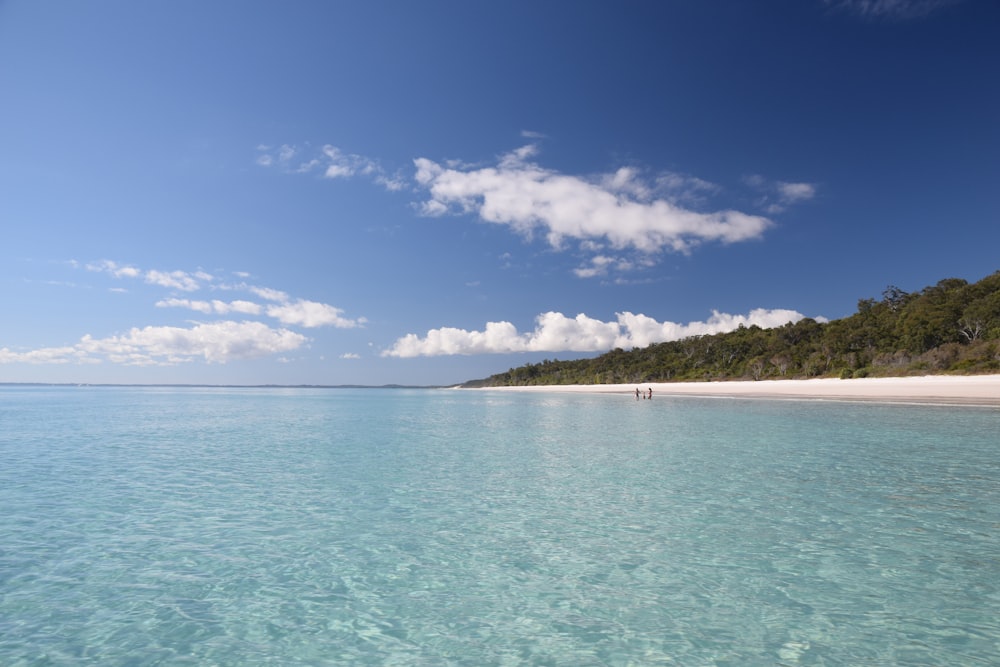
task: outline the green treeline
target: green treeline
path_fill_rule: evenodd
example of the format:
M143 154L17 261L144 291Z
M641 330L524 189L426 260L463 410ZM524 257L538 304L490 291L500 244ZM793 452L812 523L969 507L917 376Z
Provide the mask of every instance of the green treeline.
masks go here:
M974 284L953 277L911 294L890 285L879 299L860 299L856 314L824 324L809 318L773 329L743 326L729 333L699 336L625 351L619 348L595 358L570 361L547 360L467 383L469 387L604 383L631 384L673 381L701 381L828 377L850 378L945 373L994 373L1000 371L1000 270Z

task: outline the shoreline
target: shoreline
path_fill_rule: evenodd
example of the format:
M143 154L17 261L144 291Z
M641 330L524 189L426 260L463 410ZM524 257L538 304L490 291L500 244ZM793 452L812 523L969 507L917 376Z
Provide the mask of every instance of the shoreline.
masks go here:
M653 390L653 401L659 396L684 396L798 400L864 401L869 402L988 407L1000 407L1000 375L974 375L970 376L928 375L926 376L844 379L830 378L777 380L646 383L642 384L554 385L480 388L475 390L522 391L572 393L608 393L634 397L636 387L643 391Z

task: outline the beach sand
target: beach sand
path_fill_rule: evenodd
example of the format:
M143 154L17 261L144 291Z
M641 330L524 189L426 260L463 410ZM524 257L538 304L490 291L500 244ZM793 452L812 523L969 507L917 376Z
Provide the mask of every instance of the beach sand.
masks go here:
M651 383L635 385L560 385L493 388L489 390L551 392L612 393L634 397L636 388L647 393L651 387L654 400L658 397L679 395L754 398L808 399L982 406L1000 407L1000 375L956 376L931 376L849 379L768 380L756 381Z

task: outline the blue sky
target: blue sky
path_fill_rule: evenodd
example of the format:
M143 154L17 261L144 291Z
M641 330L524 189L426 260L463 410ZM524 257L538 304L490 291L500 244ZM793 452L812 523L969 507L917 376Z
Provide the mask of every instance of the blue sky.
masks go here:
M803 317L834 319L853 314L859 298L878 297L890 283L911 292L950 276L974 281L1000 269L1000 4L989 0L733 0L621 2L311 1L40 2L7 0L0 13L0 381L252 384L451 384L547 358L569 359L753 323L770 327Z

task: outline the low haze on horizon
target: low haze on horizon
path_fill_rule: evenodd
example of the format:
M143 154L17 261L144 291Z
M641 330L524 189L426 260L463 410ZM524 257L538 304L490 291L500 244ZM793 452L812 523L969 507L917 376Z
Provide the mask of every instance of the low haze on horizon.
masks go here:
M987 0L808 0L672 2L470 3L452 1L132 3L15 0L0 4L0 217L2 224L0 382L251 384L454 384L546 358L568 359L748 325L777 326L803 318L837 319L891 284L912 292L950 276L976 281L1000 268L1000 123L1000 4Z

